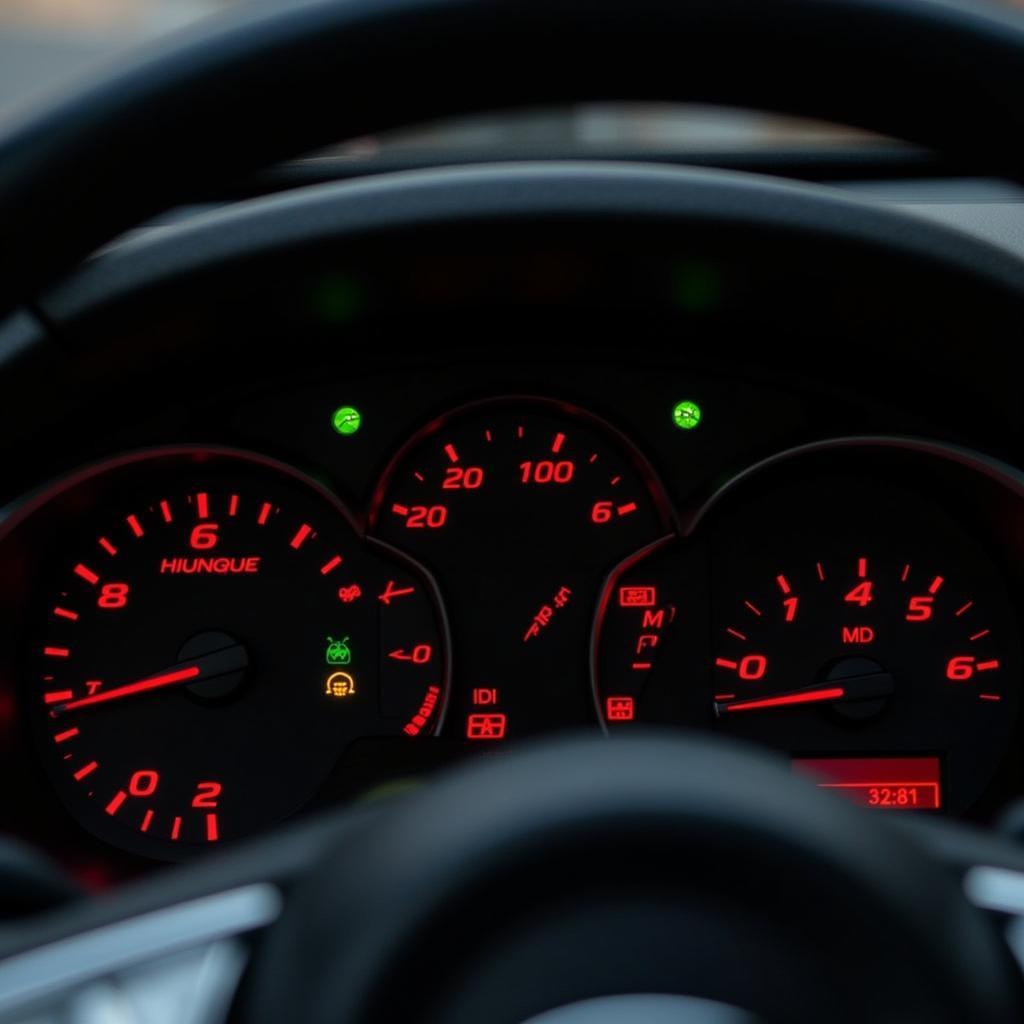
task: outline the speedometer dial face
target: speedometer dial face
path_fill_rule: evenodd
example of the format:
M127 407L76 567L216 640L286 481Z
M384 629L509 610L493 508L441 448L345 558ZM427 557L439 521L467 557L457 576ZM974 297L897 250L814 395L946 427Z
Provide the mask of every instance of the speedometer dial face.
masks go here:
M360 737L418 737L435 731L444 709L446 651L442 624L427 584L402 561L361 541L342 510L310 484L279 468L242 457L197 454L152 458L120 468L104 481L99 511L74 527L74 540L53 557L45 606L38 610L29 706L34 711L40 748L59 792L77 818L104 839L142 852L166 856L255 832L292 813L315 796L348 746Z
M455 652L452 726L466 739L485 742L566 725L594 722L586 644L601 580L613 564L668 532L661 496L644 464L612 430L566 406L531 400L479 404L430 427L402 453L386 479L371 525L375 534L420 560L436 576L450 618Z
M661 549L649 558L621 568L606 591L595 654L596 694L607 728L628 730L640 722L685 724L709 728L789 754L797 771L859 804L882 808L962 812L979 801L1006 758L1019 704L1020 651L1012 604L987 553L937 506L915 494L852 477L778 488L715 522L707 537ZM870 519L855 505L844 506L838 496L873 494ZM710 610L698 595L710 586Z

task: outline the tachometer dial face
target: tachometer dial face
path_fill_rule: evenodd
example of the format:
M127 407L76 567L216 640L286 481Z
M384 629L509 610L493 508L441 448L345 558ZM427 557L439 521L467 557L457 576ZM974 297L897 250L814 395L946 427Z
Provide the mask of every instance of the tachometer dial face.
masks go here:
M941 809L948 799L961 806L991 778L1002 751L997 740L1006 738L1016 684L1005 638L988 605L984 581L938 551L833 545L807 561L791 557L764 575L746 580L731 602L724 598L717 608L713 632L714 708L719 727L743 738L783 746L825 786L841 790L848 798L869 806Z
M660 493L640 460L613 431L566 406L528 400L477 404L429 428L402 452L386 478L371 524L372 532L421 561L435 576L444 598L453 634L454 671L452 728L469 740L489 741L594 720L586 648L596 599L604 574L623 557L665 534L669 528Z
M314 798L348 746L359 737L430 735L441 721L445 698L446 651L443 626L428 586L402 559L360 539L342 510L314 486L283 470L242 456L197 455L151 457L111 471L96 512L67 528L73 539L56 554L44 586L48 603L37 611L29 697L43 757L66 804L86 826L108 841L157 856L244 836L289 815Z
M608 729L621 730L642 722L704 726L790 754L796 769L857 803L880 808L964 811L981 798L1006 759L1019 703L1020 651L1012 605L991 559L938 507L916 494L892 486L873 494L870 519L839 496L873 493L871 480L838 478L778 489L716 522L705 536L663 548L616 572L605 593L595 647L596 698Z

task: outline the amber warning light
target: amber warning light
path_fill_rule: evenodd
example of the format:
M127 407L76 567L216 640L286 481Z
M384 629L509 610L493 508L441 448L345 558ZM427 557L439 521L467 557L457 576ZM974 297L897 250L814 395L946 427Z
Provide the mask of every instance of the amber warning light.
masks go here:
M938 757L900 757L878 758L845 757L822 759L793 759L793 770L808 777L821 788L832 790L860 806L907 810L936 810L942 807L940 762Z

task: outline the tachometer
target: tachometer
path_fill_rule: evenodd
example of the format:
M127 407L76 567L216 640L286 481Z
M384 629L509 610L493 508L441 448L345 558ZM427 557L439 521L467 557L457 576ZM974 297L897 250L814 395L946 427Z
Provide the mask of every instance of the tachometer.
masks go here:
M420 560L436 577L451 621L457 685L453 686L453 725L469 740L495 741L513 735L593 721L586 648L596 599L604 574L625 556L669 531L665 506L650 471L617 433L569 406L525 399L480 403L430 426L403 451L387 475L371 520L371 532Z
M37 612L28 695L44 760L63 799L80 821L107 841L158 855L244 836L289 815L315 796L349 745L359 738L432 734L441 720L445 699L446 655L444 628L428 586L403 560L360 539L343 510L324 493L285 469L246 457L209 453L149 457L123 466L103 478L101 508L71 525L46 575L47 604Z
M985 583L935 552L876 553L873 549L828 545L805 561L792 557L762 579L749 579L733 601L720 604L714 633L714 712L721 728L747 739L781 745L795 754L794 765L857 803L886 808L941 809L947 797L945 777L956 778L955 789L962 792L968 780L986 776L982 766L991 762L991 741L1006 731L1015 680L1007 660L1007 645L988 607Z
M784 480L754 496L746 491L687 541L665 545L617 569L604 592L594 650L595 689L599 710L609 731L627 730L639 723L688 725L723 732L789 754L795 769L857 803L878 808L963 811L978 803L1006 761L1019 705L1020 649L1012 602L989 555L940 505L898 484L854 475L822 476L796 483Z

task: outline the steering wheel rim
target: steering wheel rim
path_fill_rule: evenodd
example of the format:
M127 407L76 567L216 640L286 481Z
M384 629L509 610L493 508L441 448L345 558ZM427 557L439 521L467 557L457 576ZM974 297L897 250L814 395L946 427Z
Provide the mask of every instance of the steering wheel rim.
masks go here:
M490 108L585 99L653 99L755 105L775 111L829 118L890 133L1024 179L1024 105L1014 101L1024 77L1024 18L961 0L690 0L432 0L305 0L285 8L259 9L156 48L63 101L28 117L0 138L0 221L7 258L0 280L0 315L121 231L184 199L198 182L224 181L344 138L424 119ZM341 97L326 117L318 96ZM873 86L864 88L864 68L869 67Z
M541 741L448 771L428 788L396 802L324 854L291 894L283 916L258 949L242 1004L247 1022L268 1024L294 1015L310 1024L423 1019L440 1024L518 1024L541 1012L603 995L647 992L695 996L752 1012L757 1020L919 1022L1015 1020L1016 992L992 932L966 905L955 879L896 830L868 821L859 810L796 779L780 758L720 739L653 732L609 739L587 736ZM840 1005L833 1000L846 977L852 979Z

